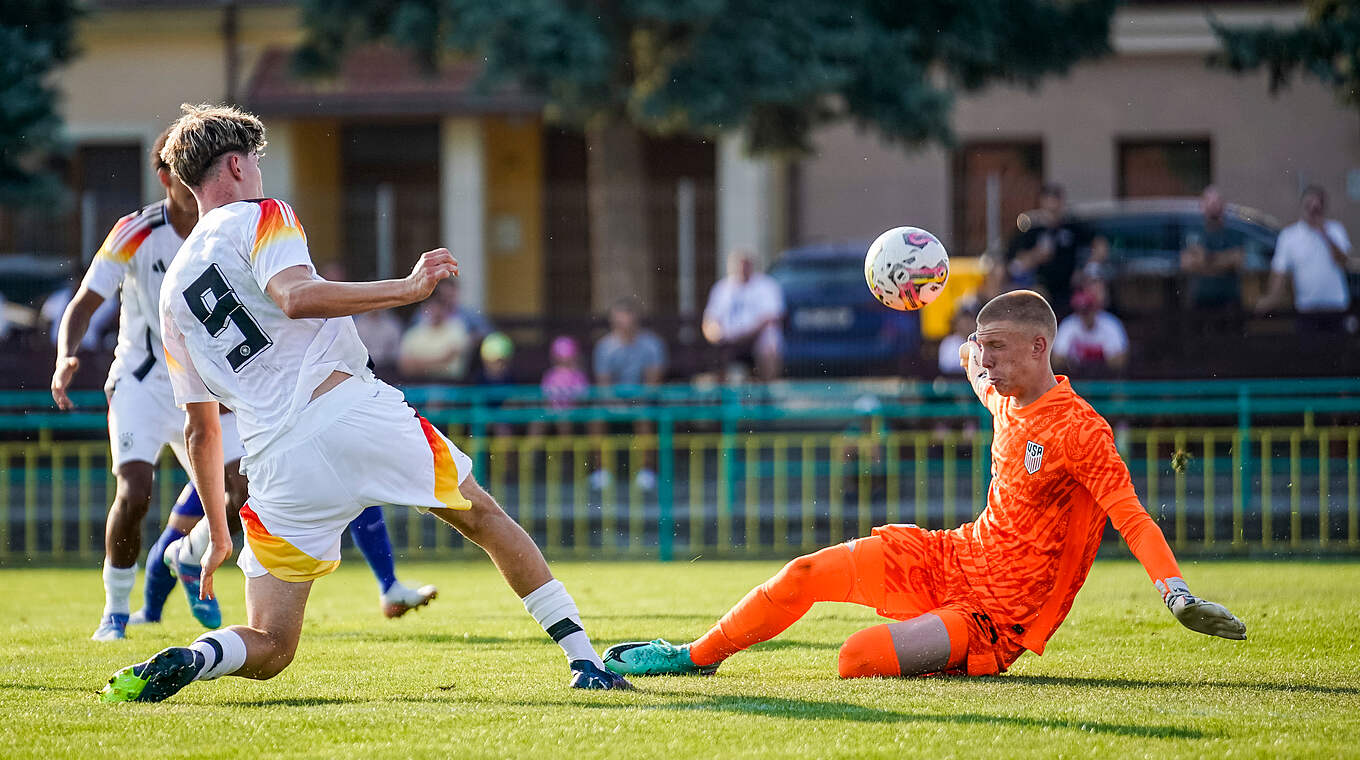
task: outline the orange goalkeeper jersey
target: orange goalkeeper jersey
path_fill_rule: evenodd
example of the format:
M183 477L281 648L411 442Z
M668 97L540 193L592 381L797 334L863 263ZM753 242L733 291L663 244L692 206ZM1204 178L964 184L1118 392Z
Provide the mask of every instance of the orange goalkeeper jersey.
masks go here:
M1022 409L988 385L982 397L994 419L992 479L985 510L976 520L949 532L965 579L999 630L1027 649L1040 654L1052 633L1064 619L1094 560L1108 515L1155 582L1181 574L1162 533L1136 498L1128 469L1116 449L1110 425L1072 389L1066 377L1060 375L1056 386Z

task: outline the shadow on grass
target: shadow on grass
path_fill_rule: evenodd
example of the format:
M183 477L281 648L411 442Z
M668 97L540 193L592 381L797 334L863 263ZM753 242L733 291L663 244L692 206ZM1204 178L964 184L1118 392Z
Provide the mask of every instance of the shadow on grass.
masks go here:
M862 723L969 725L1049 730L1055 729L1146 738L1183 739L1203 739L1209 734L1197 729L1163 725L1139 725L1089 721L967 713L915 713L887 710L850 703L768 697L728 695L696 698L692 693L648 691L642 693L648 696L684 697L678 701L655 705L642 705L626 703L586 703L548 700L536 701L472 699L479 704L498 704L516 707L563 707L608 710L613 709L712 712L722 712L782 719L809 720L833 720Z
M496 645L534 643L541 643L546 639L542 632L521 636L492 636L465 634L456 632L440 633L425 633L400 631L390 632L360 631L307 632L308 640L346 640L382 643L466 644L471 645Z
M99 688L94 688L82 686L58 686L43 684L5 683L0 683L0 690L34 691L91 694L97 692Z
M997 682L1017 682L1034 686L1056 686L1064 688L1124 688L1133 689L1156 688L1182 688L1205 687L1232 690L1304 693L1318 695L1360 695L1360 688L1332 686L1313 684L1288 684L1264 682L1199 681L1186 679L1180 680L1144 680L1113 678L1099 678L1023 675L1008 675L995 678Z
M527 700L454 697L444 699L428 696L387 696L368 699L352 697L293 697L223 702L215 704L233 707L260 708L296 707L301 708L382 702L468 704L509 707L515 709L552 707L599 710L638 710L718 712L782 719L843 721L861 723L966 725L1048 730L1054 729L1145 738L1186 739L1204 739L1208 734L1197 729L1163 725L1138 725L1092 721L966 713L916 713L887 710L850 703L769 697L724 695L697 698L691 693L647 690L639 695L651 697L677 697L677 701L658 704L639 704L632 700L604 703L567 700Z

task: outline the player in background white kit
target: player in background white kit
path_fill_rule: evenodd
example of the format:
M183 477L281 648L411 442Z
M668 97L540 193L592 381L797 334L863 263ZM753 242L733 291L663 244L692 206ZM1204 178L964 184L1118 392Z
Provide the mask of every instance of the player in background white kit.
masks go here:
M97 252L79 288L62 317L58 333L56 362L51 389L56 404L65 411L74 407L66 391L79 366L77 352L95 309L121 291L120 325L115 357L104 386L109 402L108 421L116 494L106 521L103 577L106 599L101 621L91 639L98 641L122 640L129 620L131 595L141 548L141 524L150 503L155 465L164 446L169 445L187 472L189 466L184 443L184 413L176 407L162 348L159 297L162 280L184 238L194 226L198 215L195 198L158 157L166 135L162 134L153 148L152 161L167 197L119 220ZM245 501L247 486L236 465L244 452L235 429L234 415L225 415L225 485L234 513ZM216 604L197 604L193 614L210 627L221 622ZM171 518L170 528L188 532L195 522L177 514Z
M202 594L213 595L213 573L232 552L220 482L219 401L236 411L247 454L242 464L250 481L250 504L240 510L247 540L237 562L245 573L248 624L206 633L189 647L172 647L116 673L102 692L104 701L161 701L193 681L232 675L265 680L287 668L296 650L311 584L338 566L340 536L348 522L370 504L407 505L433 513L484 549L533 617L566 653L575 688L631 688L627 681L605 670L582 626L575 602L552 574L534 542L471 477L471 462L455 445L406 405L400 392L373 377L351 315L415 303L428 297L438 282L457 274L457 263L445 248L426 252L406 278L366 283L336 283L317 278L300 222L286 202L261 198L260 150L266 145L260 120L233 107L186 106L161 155L199 200L200 220L167 275L161 301L162 326L176 399L187 411L186 437L195 483L211 526L212 548L204 560Z

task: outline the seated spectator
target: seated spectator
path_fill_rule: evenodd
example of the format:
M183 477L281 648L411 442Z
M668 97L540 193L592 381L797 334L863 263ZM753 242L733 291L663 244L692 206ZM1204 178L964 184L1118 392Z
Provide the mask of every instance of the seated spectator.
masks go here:
M95 351L104 346L105 335L116 340L116 330L111 329L116 326L120 313L120 299L116 294L115 297L104 300L91 317L87 330L81 341L80 349L86 351ZM75 284L69 281L62 287L48 295L40 308L40 318L51 345L55 346L58 339L58 331L62 316L75 294Z
M575 339L565 336L558 336L550 345L550 367L542 378L541 389L552 411L561 411L572 408L589 391L589 380L580 365L580 352ZM572 425L569 420L559 419L554 421L557 433L564 436L572 434ZM542 434L542 424L535 423L531 428L531 433Z
M480 351L481 365L477 371L475 378L476 385L485 388L507 388L517 384L512 372L511 362L514 352L514 345L510 338L502 332L492 332L481 341ZM507 423L494 423L491 428L493 436L504 437L511 435L511 426ZM506 400L504 396L494 395L485 401L486 406L493 409L502 407Z
M1116 374L1124 368L1127 362L1129 343L1126 331L1118 318L1104 310L1106 293L1104 283L1097 280L1090 280L1078 289L1071 299L1073 313L1060 322L1055 338L1052 353L1055 366L1075 376L1086 377Z
M384 309L361 313L353 317L358 335L367 349L377 371L384 375L396 368L403 339L403 327L400 319L392 310Z
M728 275L713 285L702 319L702 331L708 341L719 348L724 370L737 363L748 365L761 380L768 381L778 377L782 360L782 323L785 313L784 299L781 287L772 277L756 270L754 253L739 249L728 256Z
M1263 313L1282 307L1287 302L1286 277L1292 278L1295 310L1300 313L1299 328L1306 332L1337 332L1342 329L1346 312L1350 306L1350 292L1347 279L1347 270L1351 264L1351 245L1345 229L1338 221L1325 218L1326 196L1321 187L1309 186L1302 195L1300 220L1280 231L1271 265L1272 273L1267 293L1256 305L1256 312Z
M449 319L446 311L437 303L428 300L421 308L420 317L401 338L397 361L398 370L403 377L412 380L445 381L461 380L466 374L470 350L476 344L463 322Z
M461 298L461 284L457 278L450 278L440 282L430 300L441 307L447 319L462 324L465 330L478 341L493 332L494 328L490 321L478 311L462 303Z
M353 317L358 334L368 351L375 370L382 374L386 374L396 369L403 336L403 327L400 319L392 310L385 309L364 312ZM346 282L350 281L346 268L339 262L333 261L322 267L321 276L328 281L337 282Z
M962 377L965 371L959 360L960 347L977 328L976 319L978 307L975 301L970 299L958 301L951 323L951 333L940 340L938 355L938 366L940 374L947 377Z
M1181 272L1189 277L1189 296L1191 306L1202 309L1240 308L1240 277L1245 265L1245 232L1227 228L1224 219L1224 202L1217 188L1209 185L1203 192L1200 203L1203 216L1202 226L1188 231L1180 257Z
M667 359L665 345L655 334L640 327L639 305L632 299L623 299L612 305L609 314L610 330L597 342L593 354L593 369L598 387L655 385L663 381ZM656 487L655 450L649 447L644 457L644 465L634 476L634 483L643 491L652 491ZM597 465L590 478L593 487L600 490L612 483L613 474ZM635 436L650 436L655 432L650 420L637 420L632 427ZM606 422L594 420L589 427L593 436L603 436L608 432Z

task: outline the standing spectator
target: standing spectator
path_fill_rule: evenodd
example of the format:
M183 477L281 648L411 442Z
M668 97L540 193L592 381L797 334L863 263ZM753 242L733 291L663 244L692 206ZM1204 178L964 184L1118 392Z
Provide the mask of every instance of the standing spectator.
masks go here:
M713 285L703 316L702 328L705 338L719 348L724 370L735 362L750 365L761 380L769 381L779 376L782 359L782 323L785 313L783 293L778 283L765 273L756 271L754 253L738 249L730 254L728 260L728 275Z
M1281 307L1286 301L1286 275L1292 276L1295 309L1300 313L1299 325L1302 330L1312 332L1335 332L1342 327L1344 315L1351 303L1346 271L1350 261L1351 245L1345 229L1339 222L1325 218L1326 193L1319 187L1311 186L1304 190L1301 201L1301 219L1280 232L1271 266L1272 272L1268 292L1256 305L1256 312L1263 313Z
M430 301L421 307L420 317L402 336L398 353L397 365L401 375L406 379L445 381L461 380L465 377L470 352L475 343L463 323L448 318L446 310L439 304Z
M388 374L397 367L403 335L403 326L400 318L391 309L381 309L361 313L353 317L357 333L367 349L376 371L380 374ZM347 282L351 280L344 265L336 261L327 264L322 268L321 275L324 279L334 282Z
M1203 191L1200 203L1203 219L1200 229L1191 229L1186 236L1180 257L1181 272L1189 277L1189 295L1191 305L1198 309L1240 308L1240 276L1245 264L1245 232L1226 228L1224 216L1224 201L1218 189L1211 185Z
M1001 271L1010 280L1011 289L1028 287L1031 282L1047 294L1049 302L1057 308L1064 309L1069 304L1080 265L1094 263L1097 267L1108 257L1108 243L1104 238L1093 234L1085 224L1066 215L1065 192L1061 185L1050 183L1041 187L1038 210L1030 217L1030 226L1021 232L1011 241L1005 266ZM1081 260L1084 252L1089 252L1087 262Z
M1126 366L1129 346L1127 334L1119 318L1104 310L1105 302L1105 284L1098 280L1089 280L1070 299L1074 313L1062 320L1055 335L1052 354L1055 365L1075 375L1087 377L1116 374Z
M664 379L667 361L666 350L662 341L651 331L641 329L638 303L631 299L622 299L611 306L609 314L610 331L597 342L593 354L593 369L598 387L657 385ZM634 477L635 484L645 492L656 488L655 451L648 448L643 466ZM613 474L598 465L591 476L591 485L599 491L612 482ZM649 420L636 420L632 426L635 436L649 436L655 432ZM594 437L607 434L607 424L603 421L591 421L590 432Z
M580 365L580 352L576 342L572 337L560 336L553 340L550 346L550 367L544 375L540 386L551 409L556 413L572 408L589 391L589 380ZM569 436L573 433L571 422L565 419L557 419L554 426L558 435ZM541 434L543 424L535 422L531 427L531 434Z

